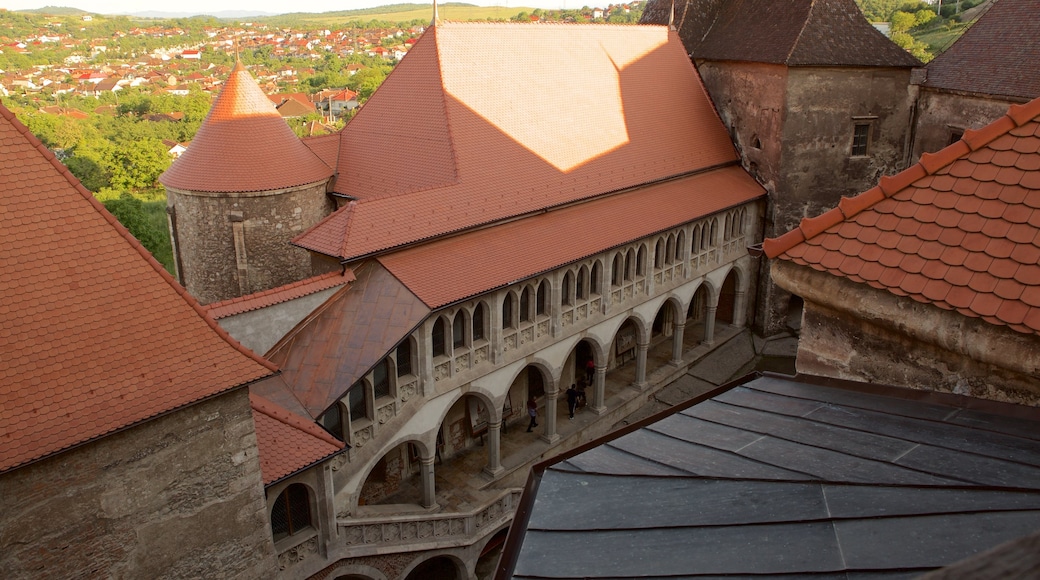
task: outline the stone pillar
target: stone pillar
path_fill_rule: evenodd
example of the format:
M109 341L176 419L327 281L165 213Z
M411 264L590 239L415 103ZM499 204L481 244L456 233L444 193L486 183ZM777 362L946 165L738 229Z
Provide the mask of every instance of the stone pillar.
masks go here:
M502 420L489 422L488 429L488 438L487 451L488 461L483 470L485 474L495 477L503 471L501 464L501 434Z
M680 366L683 362L682 357L685 322L685 320L681 321L678 321L673 324L673 336L672 355L670 363L676 366Z
M647 354L649 349L649 339L645 342L641 341L637 343L636 368L635 378L632 386L639 390L647 389L648 384L646 378Z
M605 403L605 386L606 364L597 364L595 368L594 384L593 388L592 399L590 410L597 415L601 415L605 413L607 409Z
M706 314L704 322L704 344L710 347L714 345L714 331L717 306L708 306L706 310Z
M741 290L736 290L734 297L733 326L737 328L744 328L746 321L746 316L747 306L745 300L745 291Z
M437 508L435 486L435 467L434 469L435 454L431 454L429 457L424 457L420 458L420 471L422 487L421 496L421 506L428 509L433 509Z
M545 406L543 411L544 417L543 433L540 438L547 443L555 443L560 437L557 431L557 416L558 398L560 391L557 387L552 390L548 391L546 395Z

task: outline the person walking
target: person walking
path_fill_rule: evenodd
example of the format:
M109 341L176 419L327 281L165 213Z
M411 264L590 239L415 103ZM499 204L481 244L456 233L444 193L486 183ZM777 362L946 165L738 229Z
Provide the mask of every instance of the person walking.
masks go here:
M529 399L527 403L527 410L530 417L530 423L527 432L531 432L534 427L538 426L536 421L537 417L537 404L533 395L528 398Z
M578 392L575 384L572 384L566 391L568 409L569 411L569 419L573 419L576 406L578 398Z

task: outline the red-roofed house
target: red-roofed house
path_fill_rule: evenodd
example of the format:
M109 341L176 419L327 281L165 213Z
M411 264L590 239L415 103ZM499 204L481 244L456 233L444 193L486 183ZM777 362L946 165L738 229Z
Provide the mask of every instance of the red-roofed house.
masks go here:
M838 207L816 217L804 219L797 229L764 243L765 254L773 259L772 276L779 285L804 299L805 309L797 361L798 372L916 388L920 385L964 395L1040 406L1040 101L1040 97L1024 105L1013 105L1006 116L977 131L967 131L962 139L935 154L925 154L917 164L856 197L843 199Z
M111 577L265 577L276 564L247 387L271 379L276 367L234 342L70 173L4 106L0 108L0 203L5 221L0 258L0 421L0 568L8 578Z

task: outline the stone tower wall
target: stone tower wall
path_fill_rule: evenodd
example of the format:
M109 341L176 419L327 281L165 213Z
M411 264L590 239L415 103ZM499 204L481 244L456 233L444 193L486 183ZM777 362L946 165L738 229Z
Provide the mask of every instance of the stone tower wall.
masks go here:
M203 304L207 304L284 285L314 275L309 251L290 245L290 240L332 212L335 206L326 194L326 181L293 188L251 193L214 193L185 191L167 188L169 215L179 278L191 294Z
M0 516L0 569L4 578L270 578L275 567L274 548L268 523L255 432L247 389L241 388L1 475L0 495L5 501Z

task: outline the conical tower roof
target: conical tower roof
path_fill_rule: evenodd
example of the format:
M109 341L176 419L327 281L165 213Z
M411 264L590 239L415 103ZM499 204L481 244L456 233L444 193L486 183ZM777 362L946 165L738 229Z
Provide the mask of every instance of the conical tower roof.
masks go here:
M239 192L272 190L318 182L332 176L332 170L304 145L292 131L243 65L238 61L189 147L159 179L165 186L183 190L211 192Z

